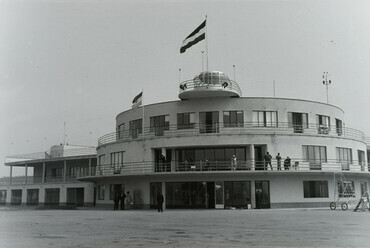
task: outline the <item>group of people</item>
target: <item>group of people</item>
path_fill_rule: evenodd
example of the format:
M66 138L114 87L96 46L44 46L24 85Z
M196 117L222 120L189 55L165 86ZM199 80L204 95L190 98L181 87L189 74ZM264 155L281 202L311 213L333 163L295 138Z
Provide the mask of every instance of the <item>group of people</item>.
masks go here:
M272 156L271 156L268 151L264 157L264 169L267 170L267 166L269 165L271 170L273 170L272 163L271 165ZM284 161L284 170L289 170L291 166L291 160L288 155L287 157ZM280 153L278 153L276 157L275 156L277 163L277 170L281 170L281 162L282 156L281 158Z
M127 210L131 209L132 202L133 204L132 198L129 191L128 190L126 195L124 192L118 192L115 194L114 201L114 209L112 210L119 210L119 205L121 210L125 210L125 205L126 203L126 208Z

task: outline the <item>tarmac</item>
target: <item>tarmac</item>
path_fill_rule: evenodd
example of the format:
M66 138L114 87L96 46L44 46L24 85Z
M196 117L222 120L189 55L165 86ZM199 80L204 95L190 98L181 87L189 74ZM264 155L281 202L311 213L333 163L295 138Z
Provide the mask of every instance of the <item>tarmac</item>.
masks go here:
M370 247L370 211L360 212L324 209L275 209L253 210L166 210L162 213L152 210L111 211L107 210L37 210L1 207L0 212L0 248L42 248L47 247L60 248L143 247L247 247Z

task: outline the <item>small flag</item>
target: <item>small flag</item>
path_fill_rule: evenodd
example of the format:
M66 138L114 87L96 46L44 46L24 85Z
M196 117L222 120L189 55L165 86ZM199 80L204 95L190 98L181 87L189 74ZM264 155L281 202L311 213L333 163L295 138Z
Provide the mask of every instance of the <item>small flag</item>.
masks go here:
M136 108L140 106L141 106L142 102L142 96L143 92L139 93L133 100L132 103L132 105L133 103L132 108Z
M200 41L205 39L205 35L206 20L198 27L184 40L180 50L180 53L184 53L186 50L187 49L196 44Z

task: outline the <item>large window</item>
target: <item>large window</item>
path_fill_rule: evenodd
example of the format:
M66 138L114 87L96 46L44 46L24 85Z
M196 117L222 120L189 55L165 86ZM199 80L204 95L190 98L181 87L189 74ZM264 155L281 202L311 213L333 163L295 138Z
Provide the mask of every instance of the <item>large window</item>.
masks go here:
M27 189L27 205L37 205L39 202L39 189Z
M364 151L360 150L358 150L358 163L361 168L361 171L365 171L365 155Z
M123 165L124 152L122 151L118 152L111 153L111 166L114 170L115 175L116 174L119 174L121 169Z
M45 205L59 205L60 201L60 189L58 188L47 188L49 189L45 189Z
M157 208L157 195L160 193L162 193L162 182L151 182L150 185L150 207L153 208Z
M321 134L328 134L330 130L330 117L322 115L317 115L317 121L318 133Z
M169 115L160 115L162 116L158 116L150 117L150 131L155 133L156 136L160 136L164 135L164 131L167 130L169 130Z
M141 135L142 131L142 119L139 119L131 121L130 122L129 124L130 126L129 129L130 127L129 133L130 131L130 137L133 138L137 138L140 133Z
M51 178L54 179L58 179L59 177L59 179L63 177L63 169L65 168L61 167L57 167L59 168L52 168L52 169L51 173L52 171Z
M98 185L98 200L104 200L105 192L105 185Z
M247 204L251 204L251 185L250 181L226 181L228 182L224 182L224 186L225 208L229 208L233 207L240 208L247 208Z
M317 146L303 145L303 158L305 162L309 162L311 171L316 169L321 170L321 163L323 163L327 162L327 158L326 147L322 146Z
M253 111L253 126L262 127L277 127L278 125L277 116L277 112L275 111Z
M110 184L109 194L109 198L110 200L114 200L115 199L115 195L118 193L124 192L124 190L122 184Z
M288 112L288 126L289 128L293 128L295 134L296 133L303 133L305 128L306 130L308 127L308 114L306 113Z
M15 190L11 190L11 204L16 205L20 205L22 200L22 191L21 189L17 190L19 189Z
M190 129L194 128L195 124L195 113L178 113L177 116L177 129Z
M305 181L303 182L304 192L304 198L327 198L328 196L328 182L326 181Z
M347 148L337 147L336 150L336 154L337 162L341 164L342 166L342 170L349 170L349 164L351 164L353 163L352 158L352 149Z
M338 119L334 119L336 120L336 131L339 136L341 136L343 131L343 124L341 120Z
M244 125L244 120L243 111L224 111L223 114L223 119L224 127L243 127Z

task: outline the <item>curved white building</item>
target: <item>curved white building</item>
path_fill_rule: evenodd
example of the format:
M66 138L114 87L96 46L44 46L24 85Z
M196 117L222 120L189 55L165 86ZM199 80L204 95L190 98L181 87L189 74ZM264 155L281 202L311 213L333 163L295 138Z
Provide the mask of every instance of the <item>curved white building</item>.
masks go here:
M338 184L339 180L344 181L354 193L361 195L368 190L370 175L366 159L366 146L364 134L345 125L344 112L341 108L323 103L298 99L255 97L242 97L239 85L220 72L203 72L191 80L183 82L179 85L179 101L163 102L125 111L116 116L116 132L105 135L99 139L97 154L98 163L97 167L81 176L80 180L95 182L97 189L97 204L111 204L116 190L130 191L134 199L134 207L140 208L156 207L156 195L161 191L164 195L166 208L267 208L328 206L343 190ZM267 152L272 155L271 167L266 158ZM291 160L289 165L283 161L289 156ZM279 152L282 158L280 162L275 158Z

